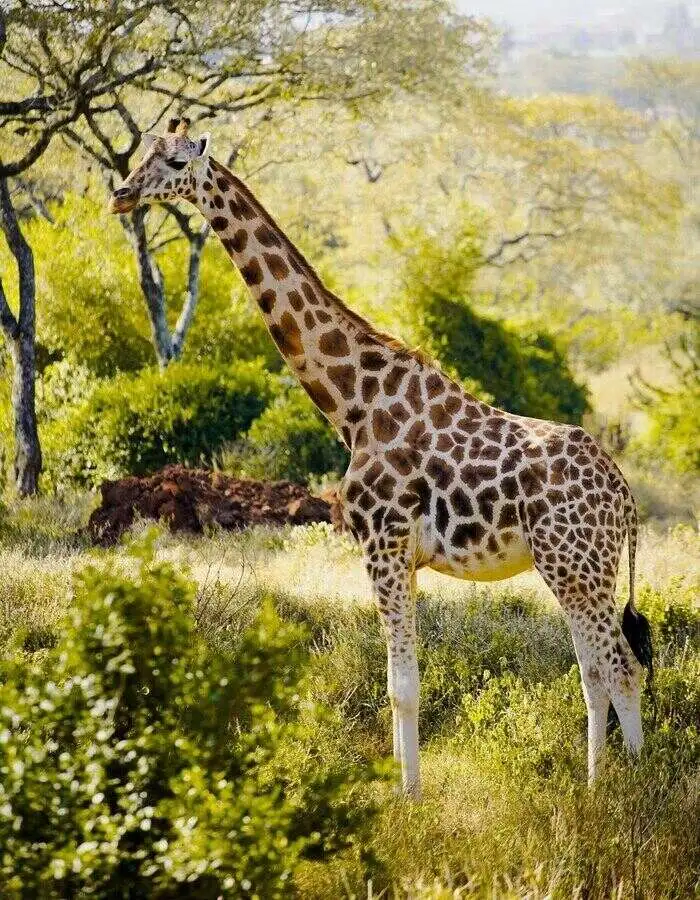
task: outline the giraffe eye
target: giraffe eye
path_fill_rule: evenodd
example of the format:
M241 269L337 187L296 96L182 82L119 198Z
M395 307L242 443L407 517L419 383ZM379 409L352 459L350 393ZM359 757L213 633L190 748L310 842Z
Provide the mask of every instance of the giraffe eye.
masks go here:
M182 170L187 164L188 160L169 159L165 162L167 162L168 166L176 170Z

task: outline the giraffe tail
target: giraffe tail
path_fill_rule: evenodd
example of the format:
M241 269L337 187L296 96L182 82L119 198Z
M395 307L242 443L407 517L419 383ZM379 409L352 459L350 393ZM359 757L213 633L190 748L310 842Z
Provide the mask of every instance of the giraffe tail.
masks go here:
M646 617L636 609L634 598L635 568L638 526L638 520L636 506L630 492L626 498L626 519L628 542L629 568L629 599L624 609L622 623L622 631L630 647L640 664L647 668L649 675L648 679L649 683L653 677L653 653L651 627Z

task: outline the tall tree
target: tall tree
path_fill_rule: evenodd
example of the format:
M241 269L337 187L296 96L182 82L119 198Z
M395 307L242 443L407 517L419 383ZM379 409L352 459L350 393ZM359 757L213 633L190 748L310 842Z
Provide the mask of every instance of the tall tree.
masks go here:
M17 488L21 495L36 494L42 461L35 410L35 279L33 254L21 230L6 178L0 178L0 225L9 248L16 262L18 273L18 314L13 313L0 278L0 324L9 348L13 364L12 404L14 419L15 452L14 463L14 475Z
M143 132L160 126L173 112L201 119L237 116L246 125L249 112L261 109L258 122L291 103L369 103L398 89L427 92L446 91L467 73L481 69L488 57L489 33L474 20L455 15L446 0L418 0L410 5L396 0L378 4L373 0L217 0L203 5L199 0L183 0L176 7L144 0L115 4L107 1L65 5L56 0L24 0L8 39L4 60L12 73L31 82L32 95L0 106L9 123L21 119L21 129L30 139L24 157L30 159L58 132L90 161L99 165L110 188L130 170ZM146 212L138 210L123 220L137 255L140 282L149 314L155 351L161 366L180 353L196 300L198 266L207 231L170 205L166 222L159 221L156 234L146 226ZM163 277L153 250L162 247L164 226L168 243L177 236L189 242L188 291L174 331L169 328Z
M22 237L8 181L36 165L58 134L101 168L108 183L127 174L143 133L160 125L173 112L203 119L221 115L243 116L256 108L269 114L281 104L318 102L355 104L370 102L397 89L423 91L448 90L470 72L481 70L487 57L490 34L472 19L456 16L447 0L390 0L378 5L375 0L189 0L160 4L149 0L71 0L19 0L0 14L0 78L5 90L0 105L0 185L4 196L3 229L20 271L20 310L16 322L24 337L13 351L17 383L18 487L23 492L35 491L41 463L34 410L34 329L35 287L31 249ZM189 244L188 292L173 331L169 327L162 273L153 252L165 239L160 228L148 230L144 211L136 210L124 224L133 240L157 358L162 366L181 352L197 298L199 259L208 231L175 208L169 208L169 221ZM14 333L5 294L5 336Z

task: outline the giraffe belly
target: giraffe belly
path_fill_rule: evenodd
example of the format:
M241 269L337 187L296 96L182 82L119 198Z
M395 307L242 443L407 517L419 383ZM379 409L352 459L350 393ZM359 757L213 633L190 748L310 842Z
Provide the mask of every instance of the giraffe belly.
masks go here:
M425 565L439 572L467 580L482 581L494 581L506 579L532 568L533 559L523 535L518 533L507 547L500 546L498 553L491 553L485 549L485 542L477 549L462 550L450 549L439 549L426 560Z
M529 555L507 560L492 560L488 562L470 561L462 562L443 560L435 560L428 563L428 567L442 573L467 580L486 582L504 580L531 569L533 565L533 558Z

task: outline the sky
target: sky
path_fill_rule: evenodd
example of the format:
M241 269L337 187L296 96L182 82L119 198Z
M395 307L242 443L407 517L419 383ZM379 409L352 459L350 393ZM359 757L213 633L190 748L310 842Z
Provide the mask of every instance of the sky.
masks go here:
M499 24L508 24L519 30L533 28L545 31L557 28L567 23L585 25L604 20L606 13L622 12L625 17L647 27L661 29L666 9L679 0L456 0L456 4L461 11L491 18ZM697 19L700 10L697 0L691 0L686 4Z

